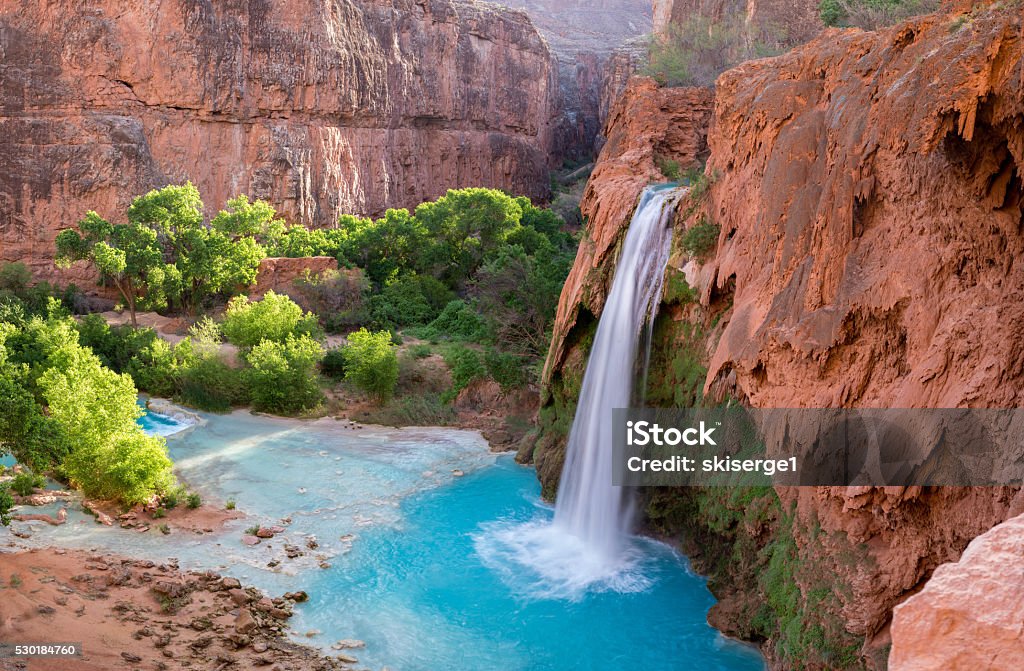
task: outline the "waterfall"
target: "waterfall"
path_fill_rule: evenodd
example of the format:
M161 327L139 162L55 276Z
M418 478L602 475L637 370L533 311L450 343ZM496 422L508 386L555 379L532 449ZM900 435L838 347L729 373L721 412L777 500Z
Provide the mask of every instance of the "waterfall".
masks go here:
M485 527L473 542L484 564L499 572L516 592L533 598L580 599L593 591L642 592L653 584L645 566L651 556L630 532L632 510L620 487L612 486L612 409L629 407L635 382L638 347L644 325L649 325L660 298L671 239L669 220L671 206L683 191L667 186L654 186L644 190L628 230L589 357L571 432L553 521L541 518L526 522L500 520Z
M612 486L612 437L611 418L613 409L630 407L636 372L638 348L643 326L651 321L661 295L665 268L668 260L671 235L668 219L672 208L665 205L675 201L679 190L661 186L647 188L642 195L627 232L591 350L570 435L556 503L555 526L580 539L587 547L612 561L620 554L632 523L632 506L625 500L621 487Z

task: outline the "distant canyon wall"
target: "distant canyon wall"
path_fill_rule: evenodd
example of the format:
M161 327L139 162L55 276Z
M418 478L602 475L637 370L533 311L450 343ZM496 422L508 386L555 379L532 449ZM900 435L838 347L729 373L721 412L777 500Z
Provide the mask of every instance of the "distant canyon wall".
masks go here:
M268 200L290 220L316 226L330 225L340 213L378 214L388 207L410 207L461 185L493 186L535 198L547 197L557 109L557 73L550 51L524 12L452 0L168 0L159 3L131 0L10 1L0 11L0 261L25 260L39 277L52 277L52 242L57 230L73 225L88 208L118 220L134 195L168 183L193 180L211 210L239 192Z
M525 9L549 45L558 62L559 106L560 113L555 126L555 155L573 160L590 159L600 147L597 142L610 108L609 101L622 93L626 79L622 77L623 63L628 64L630 73L634 70L626 54L643 49L646 37L651 31L652 0L505 0L504 4Z

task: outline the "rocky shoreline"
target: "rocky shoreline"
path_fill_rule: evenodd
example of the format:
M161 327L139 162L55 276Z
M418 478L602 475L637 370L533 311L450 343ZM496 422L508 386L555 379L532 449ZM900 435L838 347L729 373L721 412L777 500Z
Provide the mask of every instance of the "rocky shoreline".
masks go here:
M287 637L293 605L308 598L302 591L272 598L234 578L211 571L181 571L173 558L164 563L54 548L0 554L0 639L8 643L80 642L83 655L76 658L0 658L0 669L104 671L117 668L146 669L185 669L270 668L278 671L351 669L358 660L351 654L326 655L316 649L293 642ZM348 648L359 648L359 641L338 641Z

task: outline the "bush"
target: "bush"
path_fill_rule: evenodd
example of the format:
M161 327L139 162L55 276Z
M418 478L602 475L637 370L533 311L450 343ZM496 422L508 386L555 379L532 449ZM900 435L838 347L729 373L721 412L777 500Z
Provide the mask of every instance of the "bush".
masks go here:
M369 412L362 418L369 423L396 427L417 426L446 426L454 424L457 419L457 413L451 405L443 401L438 393L420 393L393 399L387 404L380 408Z
M186 405L202 410L214 412L227 412L233 407L244 405L249 399L249 394L242 370L232 367L218 354L208 354L197 357L182 373L180 380L180 390L176 398Z
M454 346L447 349L443 354L445 362L451 371L452 381L452 387L442 395L443 402L452 402L462 390L466 388L473 380L486 377L487 372L476 351L463 346Z
M363 328L351 334L348 338L348 344L345 349L345 379L371 395L381 404L386 402L393 396L398 377L398 363L395 346L392 342L391 334L387 331L372 333Z
M28 472L22 472L17 474L11 482L10 487L13 491L21 496L30 496L36 488L42 488L46 482L43 476Z
M426 324L436 318L443 308L453 297L452 293L444 284L432 277L410 273L401 276L387 284L380 293L371 297L368 303L372 323L379 328L400 327Z
M10 509L14 506L14 502L9 490L9 486L6 484L0 484L0 525L6 526L10 524Z
M315 408L322 400L316 368L323 355L323 350L320 344L307 335L297 337L289 335L284 343L264 340L254 347L246 357L252 369L248 373L250 381L250 394L254 410L281 414L295 414Z
M130 326L109 326L102 316L95 314L85 315L78 323L79 342L93 351L106 366L117 372L126 372L132 359L160 338L152 328L143 328L137 329Z
M679 162L660 154L655 154L654 161L659 170L665 178L671 181L678 181L682 175L682 171Z
M264 340L282 343L290 336L305 336L318 337L319 331L316 317L311 313L303 313L302 309L286 295L268 291L261 301L250 302L245 296L234 297L229 303L222 328L225 337L232 343L244 349L251 349Z
M417 344L411 346L408 350L408 355L414 359L423 359L429 357L432 353L432 349L430 345L426 344Z
M194 492L190 492L186 497L186 505L188 509L196 509L200 507L201 503L201 498L199 494Z
M715 247L719 236L720 227L710 222L705 216L701 216L698 222L684 233L681 240L681 246L686 252L695 257L701 257Z
M189 365L186 355L190 348L173 347L164 340L157 338L133 356L127 367L127 372L131 375L139 389L159 397L170 398L178 394L181 388L182 378Z
M345 375L345 357L344 348L333 348L326 351L321 362L321 371L324 375L333 379L342 379Z
M67 319L35 322L47 334L39 341L38 348L44 351L49 367L40 375L37 384L52 419L59 424L65 434L74 436L73 448L64 460L61 469L70 481L83 489L86 496L119 500L130 505L143 502L173 486L174 480L163 439L146 435L136 422L141 412L137 404L137 392L129 375L119 375L104 367L96 356L77 342L77 334Z
M512 354L500 352L494 349L490 349L485 353L484 360L488 375L501 386L502 390L506 391L523 386L526 382L526 362L523 357Z
M457 341L484 343L490 339L487 325L475 309L463 300L453 300L446 305L437 318L425 327L414 331L417 335L428 339L445 338Z

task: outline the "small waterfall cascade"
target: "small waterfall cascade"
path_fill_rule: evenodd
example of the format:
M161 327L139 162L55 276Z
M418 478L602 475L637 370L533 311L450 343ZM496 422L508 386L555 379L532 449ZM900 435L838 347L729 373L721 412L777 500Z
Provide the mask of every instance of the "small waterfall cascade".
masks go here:
M670 251L671 231L669 216L682 190L668 186L651 186L643 192L627 232L591 350L569 439L556 506L554 525L560 532L579 538L582 546L613 566L622 552L631 527L633 511L621 488L612 485L612 409L630 407L636 376L637 355L644 325L651 323L662 293L664 274Z

